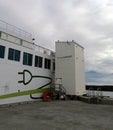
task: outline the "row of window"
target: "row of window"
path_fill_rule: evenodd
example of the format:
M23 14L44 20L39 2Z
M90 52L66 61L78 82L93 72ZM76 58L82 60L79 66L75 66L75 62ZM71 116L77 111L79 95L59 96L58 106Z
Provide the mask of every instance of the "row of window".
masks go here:
M20 59L21 51L15 49L9 48L8 53L8 60L18 61L19 63ZM34 55L26 52L23 52L23 65L25 65L32 66L33 56ZM42 57L35 55L35 61L34 66L37 67L42 68L43 64L43 57ZM44 64L44 68L47 69L51 69L51 61L52 60L45 58ZM5 52L5 46L0 45L0 58L4 58Z

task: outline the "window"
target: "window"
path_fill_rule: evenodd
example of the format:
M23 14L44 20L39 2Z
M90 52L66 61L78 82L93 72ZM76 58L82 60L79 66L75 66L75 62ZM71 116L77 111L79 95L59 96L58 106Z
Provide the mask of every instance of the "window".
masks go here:
M42 68L42 64L43 58L39 56L35 56L35 67L39 67Z
M15 55L14 60L16 61L20 61L20 52L21 51L15 50Z
M44 63L45 69L50 69L51 67L51 60L46 58L45 59L45 65Z
M55 62L53 62L53 71L55 71Z
M0 33L0 38L1 36L1 31Z
M32 59L33 55L32 54L24 52L23 55L23 64L26 65L32 66L32 61L33 57Z
M20 51L18 50L14 50L16 49L9 48L8 57L9 60L20 61Z
M5 52L5 46L0 45L0 58L4 58Z

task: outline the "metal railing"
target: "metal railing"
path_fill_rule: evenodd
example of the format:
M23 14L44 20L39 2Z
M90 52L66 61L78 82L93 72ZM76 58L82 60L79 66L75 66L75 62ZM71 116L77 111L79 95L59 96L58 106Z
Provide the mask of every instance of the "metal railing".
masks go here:
M88 95L88 102L91 103L95 103L93 104L97 103L96 104L101 102L101 100L103 97L102 93L101 88L99 88L96 90L92 89L94 88L89 88L87 95Z
M53 86L55 87L51 87L51 91L53 99L58 99L59 100L63 98L64 99L66 99L66 90L62 84L54 84Z
M31 43L33 42L32 39L32 35L29 33L17 27L7 23L1 20L0 21L0 31L2 31L6 33L12 34L12 35L23 39ZM35 44L31 44L30 48L34 49L34 50L44 54L50 55L54 55L54 51L48 49Z
M0 30L7 33L10 33L18 37L20 37L30 41L32 40L32 35L29 33L17 27L7 23L1 20L0 21Z
M48 49L35 44L34 45L33 50L34 48L34 50L44 54L51 55L55 53L54 51Z

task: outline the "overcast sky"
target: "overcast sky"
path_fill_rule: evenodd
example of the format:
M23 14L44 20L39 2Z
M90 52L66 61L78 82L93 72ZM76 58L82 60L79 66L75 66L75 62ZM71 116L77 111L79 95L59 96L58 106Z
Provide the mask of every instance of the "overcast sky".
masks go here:
M9 23L25 30L31 33L36 40L36 43L47 48L54 50L56 40L73 40L82 45L85 49L85 62L86 84L113 84L113 0L0 0L0 19Z

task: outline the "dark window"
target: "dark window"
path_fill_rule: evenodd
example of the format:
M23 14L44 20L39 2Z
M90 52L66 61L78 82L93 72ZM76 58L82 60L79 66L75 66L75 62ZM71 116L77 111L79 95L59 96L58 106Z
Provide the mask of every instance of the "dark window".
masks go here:
M24 52L23 57L23 64L26 65L27 65L27 54L28 53Z
M14 54L14 49L9 48L8 58L9 60L13 60Z
M45 64L44 65L45 69L50 69L51 67L51 60L46 58L45 59Z
M42 68L42 64L43 58L39 56L35 56L35 67L39 67Z
M55 71L55 62L53 62L53 71Z
M52 68L51 67L51 60L48 60L48 69Z
M32 66L32 54L28 54L28 65L31 66Z
M47 59L45 59L44 67L47 69Z
M41 57L39 57L39 67L42 68L43 58Z
M20 61L20 51L18 50L14 50L16 49L9 48L8 57L9 60Z
M15 50L15 54L14 59L16 61L20 61L20 51Z
M5 50L5 46L0 45L0 58L4 58Z
M32 66L32 61L33 57L32 59L33 55L25 52L23 54L23 64L26 65Z

